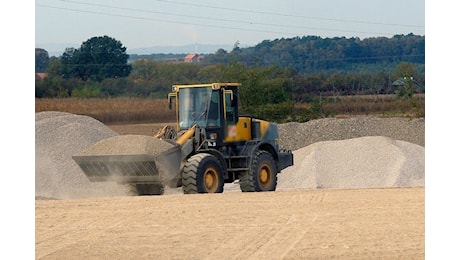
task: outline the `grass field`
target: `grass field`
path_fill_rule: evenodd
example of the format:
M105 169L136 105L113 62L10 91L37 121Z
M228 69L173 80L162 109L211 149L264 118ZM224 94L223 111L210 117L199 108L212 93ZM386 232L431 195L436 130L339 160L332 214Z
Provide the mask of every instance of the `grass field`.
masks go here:
M35 99L35 112L50 111L58 111L90 116L106 124L160 123L171 123L175 121L175 117L174 110L170 110L166 99L134 98L123 97L119 98L82 99L76 98L55 98ZM425 111L425 99L424 94L419 94L408 100L397 99L394 95L339 96L333 97L324 97L320 99L321 115L325 117L351 117L371 115L385 117L392 117L396 116L417 118L418 117L424 117ZM312 107L312 103L299 103L294 105L293 114L301 114Z
M347 96L327 97L322 107L324 111L331 113L336 117L350 117L364 115L371 115L385 117L394 117L396 116L416 118L425 116L425 98L424 94L417 94L411 99L398 99L393 95L365 95Z
M153 123L158 122L174 122L175 118L174 110L170 110L166 99L132 98L126 98L114 98L100 99L94 98L90 99L68 98L59 98L35 99L35 112L50 111L57 111L90 116L104 123L138 123L149 122Z

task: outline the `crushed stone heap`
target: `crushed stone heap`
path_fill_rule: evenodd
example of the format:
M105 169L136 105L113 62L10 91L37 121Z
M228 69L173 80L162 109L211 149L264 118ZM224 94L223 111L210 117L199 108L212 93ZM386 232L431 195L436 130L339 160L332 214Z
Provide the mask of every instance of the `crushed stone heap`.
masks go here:
M425 146L425 123L424 118L414 119L408 119L396 117L392 118L363 117L343 119L327 118L313 120L303 123L292 122L279 125L280 145L293 151L317 142L337 140L343 140L367 136L385 136L397 140L405 141L423 146Z
M102 155L133 154L146 154L159 155L171 148L175 146L170 143L160 139L149 136L143 135L119 135L105 139L98 142L88 149L78 154L81 155Z
M62 112L52 112L40 112L35 114L35 193L36 197L54 198L64 199L124 195L124 188L116 183L96 183L90 182L75 162L71 158L74 154L86 149L100 140L119 135L97 120L91 117Z
M310 189L325 188L342 189L365 188L408 187L424 186L425 178L425 148L419 145L380 136L372 136L336 141L325 141L316 143L294 151L294 165L284 170L279 176L278 189Z

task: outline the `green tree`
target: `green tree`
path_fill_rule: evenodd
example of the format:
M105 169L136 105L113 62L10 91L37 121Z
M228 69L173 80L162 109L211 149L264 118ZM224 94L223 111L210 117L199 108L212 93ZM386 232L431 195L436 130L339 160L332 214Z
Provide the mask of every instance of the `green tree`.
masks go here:
M50 64L50 60L48 52L44 49L39 48L35 48L35 72L38 73L44 72L49 65Z
M396 69L396 73L398 77L405 77L409 78L411 77L415 77L417 73L416 69L414 65L408 62L402 62L400 63L399 63Z
M412 99L414 92L414 87L416 83L414 76L416 75L416 71L415 66L410 63L406 62L402 62L397 66L396 70L396 74L400 77L400 82L402 83L399 87L396 94L398 98L407 98Z
M83 98L99 98L103 96L103 93L102 93L100 88L96 86L88 85L82 85L77 88L73 89L72 93L72 97Z
M121 42L108 36L101 36L99 37L93 37L83 43L79 49L66 49L66 52L62 55L62 59L64 67L64 77L69 78L75 77L86 81L88 80L101 81L107 78L127 77L131 71L131 66L127 63L129 56L126 52L126 47L123 46Z
M63 64L61 60L55 57L53 57L50 59L50 63L49 65L45 71L50 76L61 76L63 73L63 68L64 70Z

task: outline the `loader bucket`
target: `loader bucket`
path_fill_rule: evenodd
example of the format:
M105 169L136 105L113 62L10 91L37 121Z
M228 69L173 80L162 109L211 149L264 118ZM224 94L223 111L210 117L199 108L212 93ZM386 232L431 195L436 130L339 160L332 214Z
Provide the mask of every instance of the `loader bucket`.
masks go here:
M88 149L72 157L91 182L116 182L121 184L134 183L162 183L166 185L175 187L180 177L180 171L181 151L180 146L171 141L161 140L153 137L140 135L121 135L106 139L95 144Z

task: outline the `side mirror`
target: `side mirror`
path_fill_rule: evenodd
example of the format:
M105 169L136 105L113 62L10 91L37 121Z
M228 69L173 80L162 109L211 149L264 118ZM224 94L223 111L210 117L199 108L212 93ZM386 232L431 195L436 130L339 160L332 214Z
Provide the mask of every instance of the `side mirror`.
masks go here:
M234 99L233 98L231 104L233 107L237 107L238 105L238 104L237 100L236 95Z
M168 107L171 111L172 107L172 101L173 97L176 97L176 93L168 93Z

